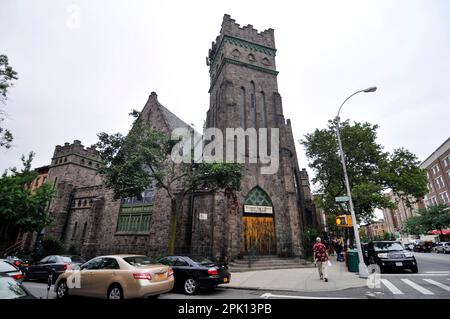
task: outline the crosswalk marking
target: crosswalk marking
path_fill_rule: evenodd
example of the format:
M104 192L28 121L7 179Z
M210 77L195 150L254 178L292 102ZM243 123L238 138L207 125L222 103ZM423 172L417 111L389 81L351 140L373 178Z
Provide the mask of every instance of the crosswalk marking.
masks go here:
M450 271L427 271L429 272L425 272L425 274L450 274Z
M386 279L381 279L380 281L394 294L403 294L403 292L401 291L388 280Z
M427 281L429 283L439 287L447 291L450 291L450 286L448 286L444 284L438 282L431 279L424 279L424 281Z
M428 295L434 295L434 293L427 289L415 283L408 279L401 279L402 281L423 294Z

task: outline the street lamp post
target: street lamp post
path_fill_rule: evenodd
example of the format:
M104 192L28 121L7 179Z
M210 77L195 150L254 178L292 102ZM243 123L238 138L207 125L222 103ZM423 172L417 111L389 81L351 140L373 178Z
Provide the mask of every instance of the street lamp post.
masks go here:
M362 278L368 278L368 271L367 267L364 262L362 251L361 243L357 226L356 219L353 202L351 194L351 190L349 182L345 160L345 155L343 150L342 145L340 134L340 119L339 115L343 105L353 96L359 93L364 92L364 93L375 92L377 88L375 87L370 87L366 89L358 91L350 95L341 105L338 111L336 118L336 131L339 148L341 160L342 165L344 173L346 190L347 190L347 195L349 198L350 211L352 218L353 227L358 254L359 260L359 276Z

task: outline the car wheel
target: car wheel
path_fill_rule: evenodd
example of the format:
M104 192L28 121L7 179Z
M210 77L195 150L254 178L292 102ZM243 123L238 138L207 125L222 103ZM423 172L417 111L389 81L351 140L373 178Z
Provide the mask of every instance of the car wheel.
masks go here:
M198 289L198 285L196 280L192 277L190 277L186 279L183 286L184 292L189 295L192 295L196 293Z
M68 288L67 284L65 280L62 280L58 283L56 291L56 295L57 299L62 299L67 298L68 294Z
M415 266L411 268L411 272L414 273L418 273L418 268L419 267Z
M119 286L121 285L114 284L116 285L112 285L108 290L107 295L107 299L117 300L118 299L123 299L123 292L121 287Z

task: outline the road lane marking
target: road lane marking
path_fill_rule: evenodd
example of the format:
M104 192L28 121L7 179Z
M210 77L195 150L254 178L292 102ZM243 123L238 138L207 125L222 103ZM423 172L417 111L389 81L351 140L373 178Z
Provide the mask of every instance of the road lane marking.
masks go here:
M319 297L305 296L285 295L278 295L269 293L265 293L261 295L260 298L267 299L272 298L270 297L279 298L284 298L303 299L358 299L360 298L355 298L335 297Z
M435 281L431 279L422 279L425 281L429 283L439 287L447 291L450 291L450 286L448 286L439 282Z
M392 293L397 295L400 294L405 294L400 290L388 280L386 279L380 279L380 280Z
M434 295L434 293L427 289L415 283L408 279L401 279L402 281L418 291L425 295Z

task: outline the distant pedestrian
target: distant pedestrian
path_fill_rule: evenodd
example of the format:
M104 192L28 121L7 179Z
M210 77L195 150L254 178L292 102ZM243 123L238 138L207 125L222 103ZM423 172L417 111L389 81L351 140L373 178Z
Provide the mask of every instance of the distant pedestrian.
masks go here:
M327 250L324 244L321 243L321 238L317 236L316 241L316 242L313 247L314 257L315 262L318 268L320 279L321 280L325 280L323 281L328 282L327 269L326 270L328 258Z
M343 261L343 256L342 251L343 249L341 241L339 240L340 241L336 241L335 245L335 249L337 257L336 261L337 259L338 263L339 261Z

